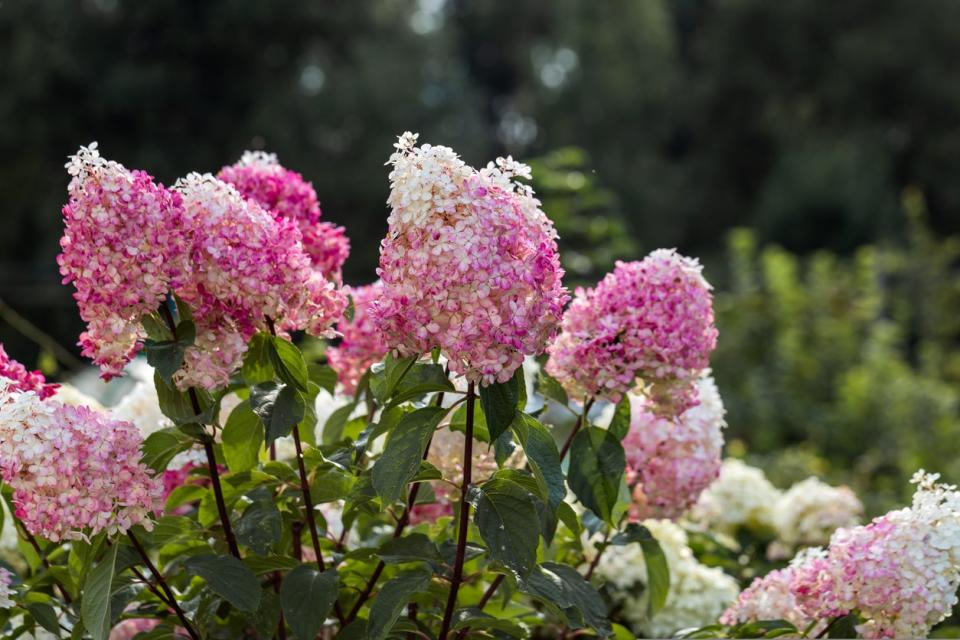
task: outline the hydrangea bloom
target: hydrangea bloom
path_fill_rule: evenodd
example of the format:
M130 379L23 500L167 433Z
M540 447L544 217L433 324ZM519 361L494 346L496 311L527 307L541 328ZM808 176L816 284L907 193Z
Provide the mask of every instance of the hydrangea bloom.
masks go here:
M236 164L222 168L217 177L233 185L245 198L252 199L276 216L288 218L296 222L302 234L304 248L311 259L314 267L333 280L340 281L342 266L349 254L350 245L343 228L331 223L320 221L321 212L315 189L298 173L282 167L275 154L247 150Z
M43 375L38 371L29 371L20 363L10 358L5 351L2 344L0 344L0 378L6 378L12 389L19 391L32 391L38 394L41 399L49 398L58 392L59 385L47 383Z
M677 518L696 502L702 491L717 478L721 466L722 430L726 425L724 418L725 411L716 386L708 374L697 382L701 402L674 419L660 417L653 413L644 398L633 397L631 403L631 426L623 441L627 464L627 482L633 489L632 516L636 518Z
M36 394L12 391L4 379L0 379L0 402L4 407L0 420L0 472L4 481L12 487L16 515L30 532L49 540L78 539L104 531L112 534L138 524L151 528L150 514L160 507L162 485L141 462L141 439L134 425L88 408L63 405L53 400L41 401Z
M595 574L606 581L616 603L621 607L622 615L635 632L645 637L660 638L672 637L679 629L703 626L714 621L737 598L738 588L736 581L718 568L708 567L698 562L689 546L686 534L679 526L667 520L648 520L643 523L660 543L670 569L670 585L665 606L651 618L647 615L647 590L638 588L647 582L646 567L642 550L638 544L608 547L600 558Z
M179 294L192 309L197 329L196 343L186 351L184 367L177 375L177 385L210 388L226 385L231 372L239 365L247 342L257 330L265 328L266 319L273 319L281 330L306 329L316 335L332 335L330 327L343 311L345 299L335 285L314 272L302 246L300 233L294 221L283 218L275 218L254 202L246 200L231 186L209 175L191 174L175 183L174 189L182 194L185 216L203 230L197 237L191 257L197 275Z
M94 143L72 156L66 166L72 178L68 187L69 201L63 208L65 228L58 260L64 284L73 283L80 316L87 324L87 330L80 337L82 352L99 366L105 379L118 375L127 361L137 352L146 336L140 322L143 316L155 311L170 290L178 289L187 275L186 260L191 243L191 233L184 218L180 196L158 184L145 172L128 170L118 163L101 158Z
M773 509L780 497L780 491L770 483L761 469L747 465L739 459L729 458L722 462L718 478L702 494L690 513L691 519L701 524L731 534L737 527L744 526L773 527Z
M338 346L328 348L326 352L330 366L335 370L346 394L351 395L355 392L359 380L371 365L383 359L387 352L387 347L377 325L369 312L369 306L382 295L382 285L378 282L370 285L355 288L345 287L344 291L353 298L354 314L352 320L341 319L337 326L338 331L342 334L342 341Z
M720 619L723 624L731 625L754 620L770 620L781 619L789 622L802 631L812 622L808 615L799 605L794 589L796 573L793 565L784 569L772 571L765 576L755 579L737 598L736 602L724 612ZM828 622L824 621L809 637L817 637ZM810 551L797 558L800 563L806 561ZM810 561L814 561L814 556L809 556Z
M561 333L549 348L548 373L558 379L570 393L578 397L597 396L614 402L637 386L639 376L648 387L647 391L661 407L657 412L668 415L679 413L696 402L690 385L708 364L709 356L716 344L711 288L701 274L701 267L696 260L683 257L672 250L656 250L640 262L617 262L615 269L591 289L577 289L573 303L564 315Z
M826 544L834 531L842 527L849 527L857 525L863 513L863 505L854 493L847 487L831 487L813 476L796 484L781 495L774 508L773 521L780 541L789 548Z
M71 384L63 383L57 388L56 392L52 397L57 401L63 404L78 406L85 406L93 409L100 410L104 409L103 405L96 399L86 394Z
M773 586L782 591L784 582L795 603L802 622L822 620L856 611L864 622L856 627L860 635L867 638L925 637L931 626L948 616L957 601L956 591L960 583L960 494L953 485L937 484L938 475L920 472L913 479L918 485L911 507L894 511L874 519L869 525L836 530L826 551L815 549L801 555L776 581L756 581L723 616L728 623L755 619L782 612L763 609L759 604ZM788 599L780 596L777 603Z
M478 172L462 162L452 149L440 146L415 146L416 136L408 133L402 136L391 159L388 235L381 243L379 275L383 283L383 295L370 310L384 336L387 346L403 355L423 354L438 346L447 357L452 372L482 384L508 381L525 356L542 352L555 331L568 296L560 281L563 274L558 259L555 230L529 188L513 182L513 176L529 176L529 169L507 158Z
M0 609L8 609L16 605L12 599L13 591L11 587L12 580L12 576L11 572L4 568L0 567Z

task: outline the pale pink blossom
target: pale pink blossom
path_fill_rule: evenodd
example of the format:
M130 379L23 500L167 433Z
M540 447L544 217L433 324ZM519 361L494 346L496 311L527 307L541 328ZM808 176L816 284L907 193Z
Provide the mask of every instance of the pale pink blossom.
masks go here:
M696 260L681 256L674 251L660 249L638 262L617 262L615 269L591 289L577 289L574 301L563 316L562 331L549 348L550 358L545 369L576 397L595 396L615 402L624 394L636 388L639 382L654 401L657 414L668 415L679 413L696 403L693 384L700 372L707 366L717 338L712 307L711 287L701 274L701 267Z
M337 372L338 378L346 394L350 395L355 392L358 382L371 365L383 359L388 350L378 326L370 314L369 308L382 294L382 284L377 282L370 285L344 288L345 293L353 299L354 313L352 320L342 318L337 325L337 330L343 336L338 346L328 348L326 353L330 366Z
M448 360L452 372L482 384L508 381L527 355L540 354L556 330L567 295L563 285L553 225L540 209L529 187L515 183L512 178L523 173L518 165L504 161L478 172L465 164L450 148L439 146L414 146L416 135L403 135L391 160L388 234L381 244L379 275L383 283L383 295L370 310L384 336L387 346L401 355L420 355L438 347Z
M20 391L33 391L39 395L41 399L46 399L56 394L60 385L48 383L40 371L29 371L20 363L10 358L5 351L3 345L0 343L0 377L7 379L13 390Z
M0 378L0 473L4 482L12 488L15 514L30 533L52 541L85 538L103 531L113 535L140 523L148 529L152 526L151 515L161 507L162 484L141 461L141 439L136 426L87 407L64 405L52 399L43 401L34 393L13 391L5 379Z

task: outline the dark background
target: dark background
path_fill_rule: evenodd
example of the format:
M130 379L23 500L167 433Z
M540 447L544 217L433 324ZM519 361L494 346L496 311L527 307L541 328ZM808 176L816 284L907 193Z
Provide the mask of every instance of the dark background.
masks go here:
M345 225L354 247L344 273L351 284L371 281L386 220L387 158L398 133L419 130L422 141L452 146L475 166L503 153L534 161L536 187L560 229L570 284L594 282L618 258L634 258L663 245L702 257L716 286L721 342L714 367L731 414L728 440L754 454L785 482L812 469L878 492L902 493L903 478L922 463L953 473L957 467L960 295L955 234L960 231L960 3L941 0L541 0L517 2L438 0L248 1L0 0L0 310L0 340L24 362L64 377L77 363L51 345L56 342L75 354L80 321L55 265L67 177L62 165L78 146L97 139L103 155L151 173L167 184L191 170L214 172L249 148L270 150L316 185L326 219Z

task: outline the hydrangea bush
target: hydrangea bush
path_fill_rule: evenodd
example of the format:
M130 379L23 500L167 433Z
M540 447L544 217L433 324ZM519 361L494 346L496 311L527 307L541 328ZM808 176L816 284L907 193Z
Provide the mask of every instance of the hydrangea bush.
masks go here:
M87 326L78 343L106 379L126 374L138 380L119 404L105 408L66 385L59 389L0 352L0 467L5 515L0 559L0 626L10 637L365 639L564 638L686 635L811 635L853 620L849 628L868 636L922 633L949 611L957 584L957 492L922 474L915 506L857 527L863 509L851 492L812 480L782 493L741 463L721 461L725 411L708 366L716 341L711 290L697 261L666 249L617 267L594 287L567 295L553 226L528 184L530 168L506 157L474 170L447 147L422 144L407 132L389 159L390 211L375 284L344 286L341 269L350 249L343 229L324 221L313 186L270 154L253 151L215 175L190 173L167 189L148 174L102 158L94 143L71 158L60 268ZM699 553L705 531L730 538L756 522L774 533L782 567L740 592L738 577Z

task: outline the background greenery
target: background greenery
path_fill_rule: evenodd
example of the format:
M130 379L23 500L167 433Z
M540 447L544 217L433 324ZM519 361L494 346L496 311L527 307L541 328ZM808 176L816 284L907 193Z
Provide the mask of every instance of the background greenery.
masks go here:
M571 283L591 283L619 258L635 258L661 245L704 258L709 279L716 284L720 343L714 369L729 409L733 452L747 452L783 483L812 470L855 485L876 509L905 494L904 478L921 464L958 481L960 282L957 272L960 194L960 86L953 68L960 52L960 4L938 0L606 0L532 0L509 3L487 0L243 1L4 0L0 5L0 179L3 223L0 248L0 337L15 357L52 368L56 362L10 325L12 308L71 350L81 326L67 289L60 286L55 261L67 177L61 165L79 144L98 139L105 154L171 182L189 170L215 171L248 148L268 148L315 183L327 218L345 225L355 247L345 270L349 283L371 281L386 218L386 158L398 132L420 130L423 141L452 145L473 165L504 153L530 159L546 211L558 221Z

